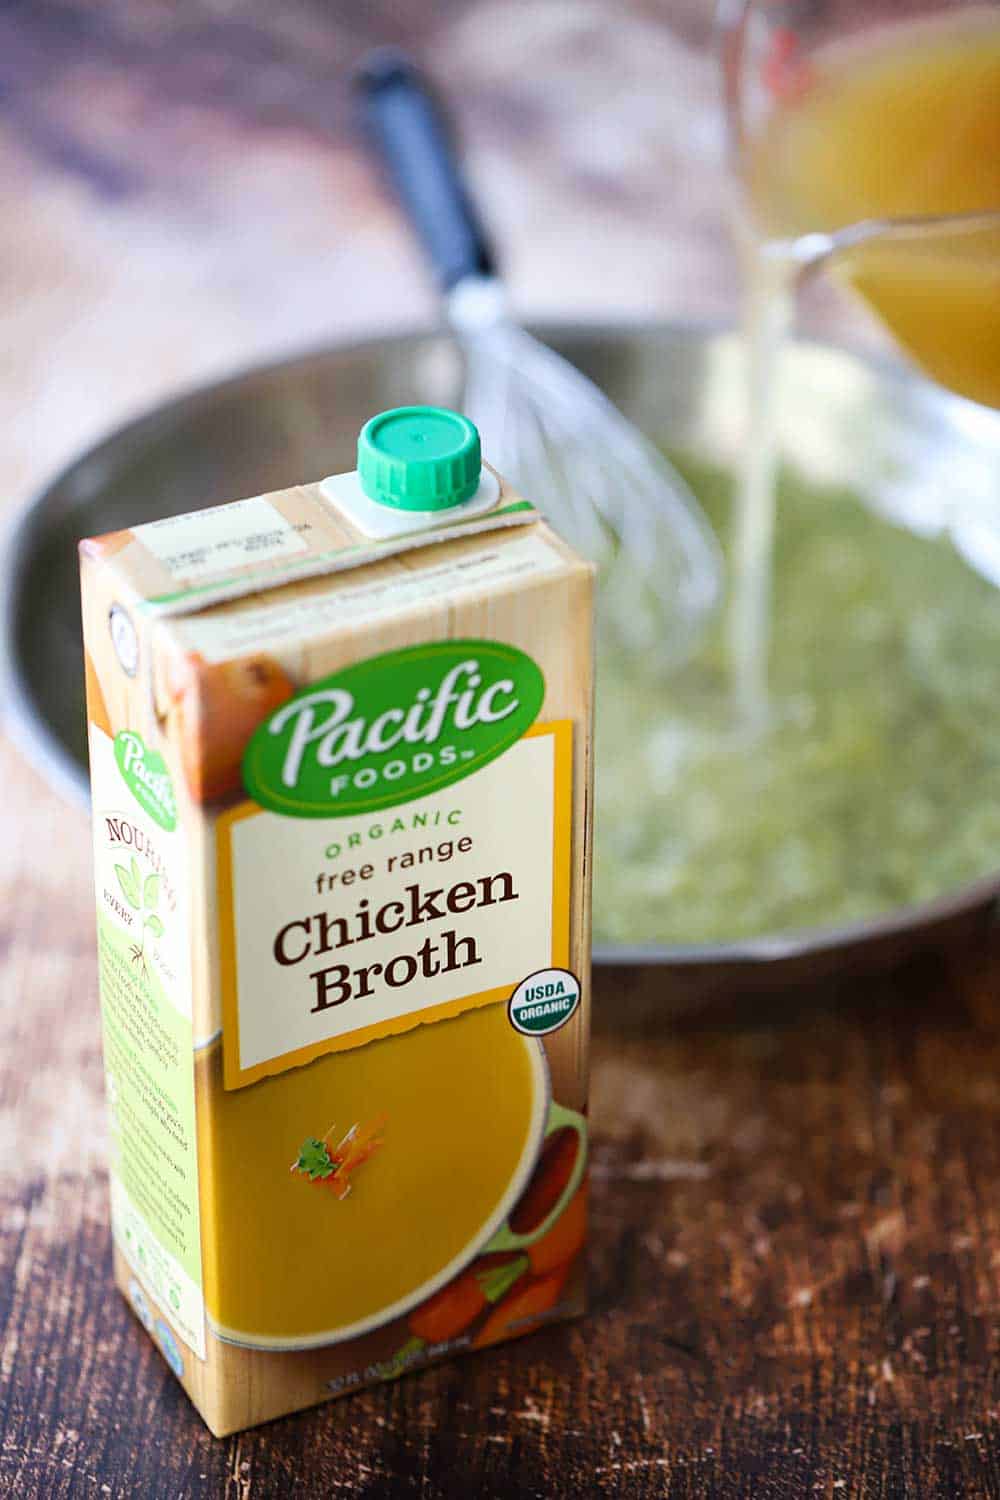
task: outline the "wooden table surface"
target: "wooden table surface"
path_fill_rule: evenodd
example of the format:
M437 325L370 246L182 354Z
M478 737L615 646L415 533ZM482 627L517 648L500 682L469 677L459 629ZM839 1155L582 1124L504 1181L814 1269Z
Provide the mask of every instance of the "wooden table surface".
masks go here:
M885 975L755 996L673 1018L669 987L653 1008L618 977L597 987L594 1081L593 1308L585 1320L233 1438L212 1440L112 1287L88 831L83 813L60 802L7 742L0 744L0 1113L3 1276L0 1280L0 1493L19 1497L331 1495L849 1497L1000 1495L1000 1397L996 1361L1000 1296L1000 939L990 933ZM6 356L0 375L0 472L12 500L110 424L179 385L301 344L429 319L434 304L412 248L350 134L343 73L367 43L386 38L415 46L456 94L474 176L506 249L512 286L521 306L578 314L726 313L732 305L703 0L660 5L614 1L331 6L312 0L243 4L44 0L0 10L0 168L9 206L0 243L0 316ZM587 255L565 253L586 235Z

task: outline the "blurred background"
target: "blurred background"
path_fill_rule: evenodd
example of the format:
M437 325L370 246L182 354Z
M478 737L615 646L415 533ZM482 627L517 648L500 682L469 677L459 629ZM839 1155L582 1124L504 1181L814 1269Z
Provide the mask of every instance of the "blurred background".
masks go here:
M514 305L525 317L734 319L738 286L728 230L724 138L709 0L486 0L331 5L324 0L32 0L0 8L0 171L9 208L0 242L0 327L5 355L0 391L0 450L6 494L23 493L118 421L186 385L311 345L429 324L438 317L436 297L418 248L356 130L347 80L368 48L387 42L407 47L432 76L455 119L473 189L498 245ZM803 326L859 337L870 331L821 281L810 293Z

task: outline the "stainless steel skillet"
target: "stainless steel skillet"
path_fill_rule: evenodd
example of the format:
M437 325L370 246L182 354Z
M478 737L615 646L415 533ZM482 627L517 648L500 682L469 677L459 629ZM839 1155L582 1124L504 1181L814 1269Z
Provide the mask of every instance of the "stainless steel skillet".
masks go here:
M356 430L372 411L413 400L453 402L462 380L458 349L445 333L380 338L310 353L185 394L115 432L56 476L25 508L11 528L4 572L0 641L5 661L7 722L37 767L74 800L86 798L83 695L75 542L86 535L269 489L351 467ZM1000 416L962 402L918 379L830 347L801 343L787 353L782 411L784 452L809 476L848 484L881 496L894 513L918 526L958 473L972 486L1000 472ZM723 460L733 457L739 441L740 351L734 336L698 327L558 324L537 327L538 334L595 379L632 420L666 443ZM849 928L779 934L697 949L662 946L653 931L641 946L596 949L599 964L667 967L675 992L763 985L904 955L945 930L988 922L1000 887L1000 850L997 874L919 907L901 909Z

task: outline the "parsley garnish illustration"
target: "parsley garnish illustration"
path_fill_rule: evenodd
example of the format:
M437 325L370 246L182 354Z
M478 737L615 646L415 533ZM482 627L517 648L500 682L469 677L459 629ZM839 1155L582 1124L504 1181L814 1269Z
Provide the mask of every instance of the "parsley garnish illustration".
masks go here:
M386 1118L382 1115L365 1126L353 1125L335 1148L329 1143L336 1127L332 1125L321 1140L310 1136L304 1141L289 1171L307 1177L310 1182L330 1187L341 1201L351 1192L351 1174L383 1145L381 1133Z
M291 1170L307 1175L311 1180L324 1179L330 1176L335 1170L334 1164L330 1157L328 1149L324 1142L310 1137L305 1141L300 1149L298 1159Z

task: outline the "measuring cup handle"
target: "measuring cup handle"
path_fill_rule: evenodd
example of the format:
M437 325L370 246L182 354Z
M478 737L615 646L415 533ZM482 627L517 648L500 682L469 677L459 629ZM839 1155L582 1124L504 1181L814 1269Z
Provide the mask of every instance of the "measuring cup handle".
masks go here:
M355 86L361 102L364 123L389 172L399 198L422 241L445 292L469 276L493 276L495 267L490 247L463 180L448 125L441 107L418 70L404 53L386 47L370 55L356 72Z
M570 1128L577 1134L578 1147L571 1175L557 1201L546 1217L533 1229L524 1233L515 1232L508 1222L500 1227L485 1248L484 1253L527 1249L549 1232L566 1208L580 1185L587 1162L587 1124L585 1116L553 1100L550 1104L543 1138L543 1142L559 1129Z

